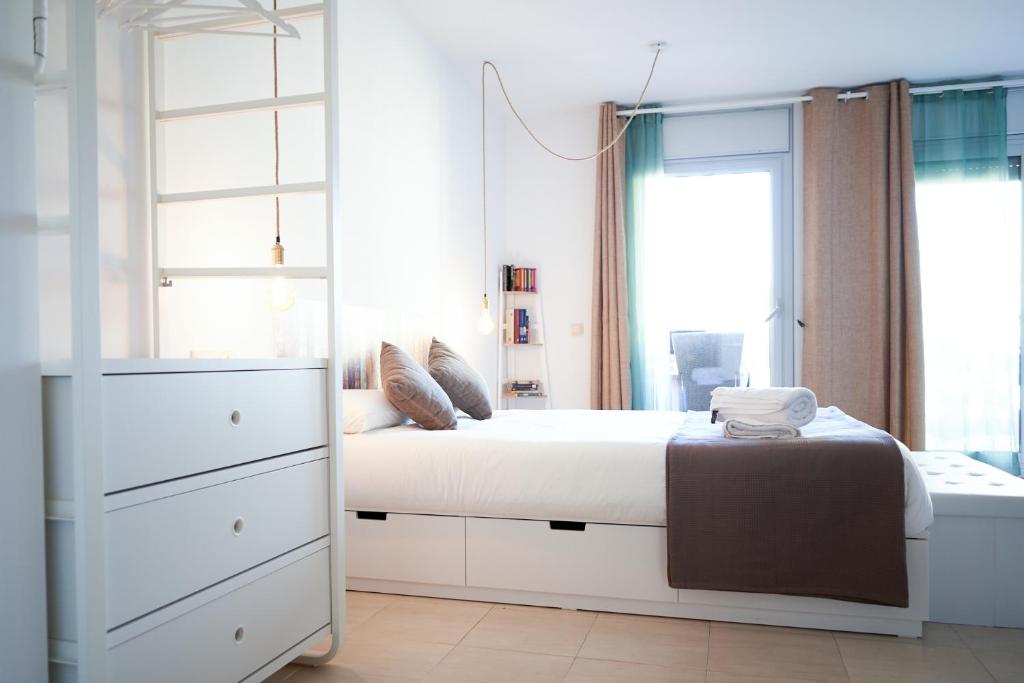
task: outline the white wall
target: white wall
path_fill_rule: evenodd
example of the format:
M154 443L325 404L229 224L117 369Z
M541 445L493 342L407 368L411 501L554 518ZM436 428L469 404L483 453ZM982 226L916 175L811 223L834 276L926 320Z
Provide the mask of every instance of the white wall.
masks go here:
M506 226L503 263L537 267L544 304L545 344L548 353L549 387L554 409L589 408L590 349L593 253L593 233L596 161L569 162L552 156L538 147L512 118L506 115L504 204ZM593 152L597 144L598 108L594 107L549 113L524 113L526 120L542 140L563 154L582 155ZM571 335L572 324L583 324L583 335Z
M0 281L0 395L0 464L0 539L4 539L0 562L0 660L5 681L42 681L47 679L43 493L37 290L34 169L35 163L31 0L0 3L0 159Z
M341 0L341 124L343 297L347 307L372 311L388 320L383 332L405 338L433 334L455 346L493 385L496 359L495 336L483 337L475 331L482 290L482 251L479 102L472 75L454 70L391 0ZM489 273L496 273L500 260L501 214L493 210ZM356 338L367 319L351 313L342 322ZM490 201L500 208L500 174ZM372 343L373 331L366 330L366 340ZM500 170L500 158L490 165ZM501 152L497 140L490 147Z

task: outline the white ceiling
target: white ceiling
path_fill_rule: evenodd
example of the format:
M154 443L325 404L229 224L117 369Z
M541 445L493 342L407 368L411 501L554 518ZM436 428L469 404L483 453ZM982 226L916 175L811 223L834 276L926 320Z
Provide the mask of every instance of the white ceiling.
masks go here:
M497 63L515 101L529 108L566 108L612 100L627 104L638 96L653 56L647 44L658 39L671 45L662 56L649 94L648 101L681 102L799 92L814 86L851 86L903 76L916 81L1024 73L1024 0L610 0L397 0L407 14L468 78L485 57Z

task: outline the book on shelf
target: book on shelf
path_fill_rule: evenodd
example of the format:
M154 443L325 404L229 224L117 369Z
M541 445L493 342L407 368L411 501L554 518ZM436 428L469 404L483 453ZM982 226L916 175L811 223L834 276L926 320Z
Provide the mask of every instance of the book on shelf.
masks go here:
M531 326L529 312L524 308L510 308L506 310L505 329L505 343L515 345L531 343Z
M505 384L505 392L507 396L518 398L545 397L540 380L511 380Z
M537 292L538 277L537 268L533 268L517 267L513 265L503 265L501 277L502 285L502 290L508 292Z
M512 380L507 385L507 389L511 391L535 391L540 390L540 380Z

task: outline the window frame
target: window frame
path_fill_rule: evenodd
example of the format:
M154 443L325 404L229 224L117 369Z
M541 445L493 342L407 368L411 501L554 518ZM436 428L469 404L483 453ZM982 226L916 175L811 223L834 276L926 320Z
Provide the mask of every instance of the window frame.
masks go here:
M1018 460L1022 457L1020 453L1024 448L1024 348L1020 348L1018 354L1018 386L1019 394L1018 435ZM1007 152L1008 158L1017 157L1024 160L1024 133L1009 133L1007 137ZM1024 345L1024 267L1022 267L1021 276L1021 295L1022 309L1019 316L1021 329L1020 334L1021 345ZM1020 227L1024 234L1024 192L1022 192ZM1024 238L1021 242L1021 262L1024 266ZM1024 168L1021 168L1021 182L1024 183Z
M772 181L773 215L772 258L773 288L776 310L769 332L771 386L794 386L796 374L796 314L795 297L796 263L794 249L793 186L793 169L792 152L767 153L693 158L665 158L664 173L666 177L680 177L757 172L769 172Z

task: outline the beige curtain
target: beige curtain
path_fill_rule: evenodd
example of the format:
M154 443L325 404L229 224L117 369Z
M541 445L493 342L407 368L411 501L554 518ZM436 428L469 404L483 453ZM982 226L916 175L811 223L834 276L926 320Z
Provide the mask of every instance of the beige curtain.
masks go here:
M612 149L598 157L595 214L592 320L591 383L591 407L595 409L629 409L631 405L631 389L626 268L626 251L624 217L624 143L620 140ZM599 148L609 144L620 129L614 102L601 105L599 123Z
M915 213L910 97L906 80L858 89L867 91L868 98L838 101L836 89L821 88L810 92L814 100L804 104L804 324L802 382L817 394L820 405L835 405L855 417L892 433L913 449L924 447L924 391L919 253Z

